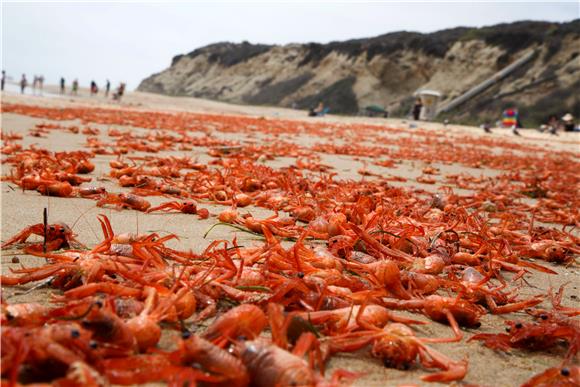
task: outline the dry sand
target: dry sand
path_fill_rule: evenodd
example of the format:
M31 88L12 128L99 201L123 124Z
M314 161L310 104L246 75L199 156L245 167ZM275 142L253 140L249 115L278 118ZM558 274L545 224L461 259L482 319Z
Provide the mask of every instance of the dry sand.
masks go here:
M94 201L79 199L65 199L45 197L33 191L21 192L10 183L2 182L1 239L5 240L26 226L41 222L43 207L49 207L49 222L62 221L73 226L78 238L90 247L101 240L100 229L96 220L96 214L104 213L110 218L115 232L156 232L177 234L181 240L170 242L171 247L201 251L213 240L237 238L243 246L254 243L253 237L225 228L216 227L205 240L202 235L216 222L215 216L201 222L188 214L144 214L134 211L117 211L95 207ZM141 110L178 111L259 116L321 122L351 122L368 123L408 129L409 122L395 119L329 116L321 118L307 118L304 111L268 107L240 106L190 98L175 98L142 93L129 93L119 105L101 97L89 98L82 89L80 97L67 96L54 98L20 95L7 93L3 95L3 102L56 107L105 106L124 107ZM517 351L507 354L492 351L475 342L468 343L464 341L456 344L435 345L444 353L455 359L469 358L469 372L464 382L490 386L512 386L521 384L535 374L549 367L558 365L562 358L563 349L536 353ZM427 373L420 366L406 372L386 368L365 351L337 356L330 361L329 370L343 368L364 374L355 382L357 386L386 386L406 384L421 384L419 377ZM36 123L52 121L13 114L2 114L2 131L24 134L23 147L33 144L53 151L82 149L86 136L52 131L47 138L32 138L26 134ZM578 301L569 297L578 293L580 275L576 266L568 267L547 265L560 274L555 277L536 273L527 279L534 288L525 288L521 295L543 293L551 286L557 286L571 281L563 304L580 308ZM516 138L508 131L496 130L492 136L506 142L515 141L558 151L574 152L577 158L580 154L580 136L566 132L558 137L531 131L523 131L524 138ZM46 302L52 290L38 289L28 291L33 285L2 289L3 298L10 302ZM360 179L356 172L363 164L349 156L323 155L323 162L334 165L340 177ZM438 184L433 186L416 183L415 179L426 164L410 160L388 169L389 174L410 177L408 184L431 190L438 189ZM420 123L421 127L440 131L452 139L454 135L484 136L481 129L451 125L445 129L440 124ZM486 315L482 320L483 326L476 332L497 332L503 330L505 319L517 319L522 313L500 316ZM2 250L2 274L9 273L9 268L20 266L11 262L16 255L25 266L42 264L43 260ZM432 322L418 329L418 336L450 336L450 327ZM436 165L442 168L442 174L466 172L476 175L483 174L492 176L500 172L492 170L476 170L458 165ZM108 163L112 156L97 156L93 161L97 167L90 176L99 181L108 170ZM203 162L209 159L204 147L187 153ZM269 215L269 211L259 208L248 208L249 212L258 217ZM99 183L117 192L123 190L114 183L101 179ZM274 167L286 166L290 160L282 158L267 163ZM150 197L153 206L167 200L159 197ZM205 204L215 214L223 207ZM91 123L90 127L99 127L106 134L106 126ZM2 164L2 174L8 173L10 167ZM387 170L378 167L368 168L382 173ZM59 121L61 125L80 123ZM465 329L467 338L474 332ZM243 141L244 135L235 136ZM231 138L227 133L220 136ZM401 132L412 133L412 129Z

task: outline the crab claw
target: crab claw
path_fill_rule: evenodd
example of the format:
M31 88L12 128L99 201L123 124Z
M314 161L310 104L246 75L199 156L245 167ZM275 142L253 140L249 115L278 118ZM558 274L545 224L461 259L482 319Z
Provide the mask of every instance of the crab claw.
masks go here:
M434 373L421 377L422 380L426 382L449 382L458 380L462 380L465 376L467 372L468 364L467 360L462 360L462 361L450 363L448 369L443 371Z

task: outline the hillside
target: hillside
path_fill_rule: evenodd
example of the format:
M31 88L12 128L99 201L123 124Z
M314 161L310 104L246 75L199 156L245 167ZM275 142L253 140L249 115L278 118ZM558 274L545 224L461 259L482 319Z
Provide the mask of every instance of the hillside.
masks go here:
M544 120L547 115L568 110L580 117L580 19L566 23L531 22L527 21L481 28L462 27L425 34L410 32L395 32L371 38L319 44L268 45L244 43L216 43L173 58L170 67L143 80L137 90L175 96L190 96L235 103L307 108L323 100L335 114L356 114L367 105L385 106L393 116L404 116L409 112L415 91L422 88L437 90L443 94L442 106L533 50L535 54L533 58L510 75L467 102L438 118L450 117L459 122L476 123L482 120L496 120L499 110L509 105L519 106L525 124L534 125Z

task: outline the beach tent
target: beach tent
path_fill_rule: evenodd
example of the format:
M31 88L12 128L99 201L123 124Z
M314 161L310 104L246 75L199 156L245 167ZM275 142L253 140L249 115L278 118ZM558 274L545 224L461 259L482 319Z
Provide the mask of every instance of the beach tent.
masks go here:
M375 116L380 115L384 117L388 117L388 111L384 108L380 106L376 105L370 105L365 107L365 114L368 116L374 117Z

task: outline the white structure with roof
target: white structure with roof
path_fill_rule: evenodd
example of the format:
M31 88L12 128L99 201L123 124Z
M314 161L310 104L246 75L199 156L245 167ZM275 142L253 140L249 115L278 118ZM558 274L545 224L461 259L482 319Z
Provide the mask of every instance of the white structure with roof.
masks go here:
M414 93L414 95L420 98L423 106L421 111L420 120L431 120L436 117L438 103L442 96L440 92L433 90L419 90Z

